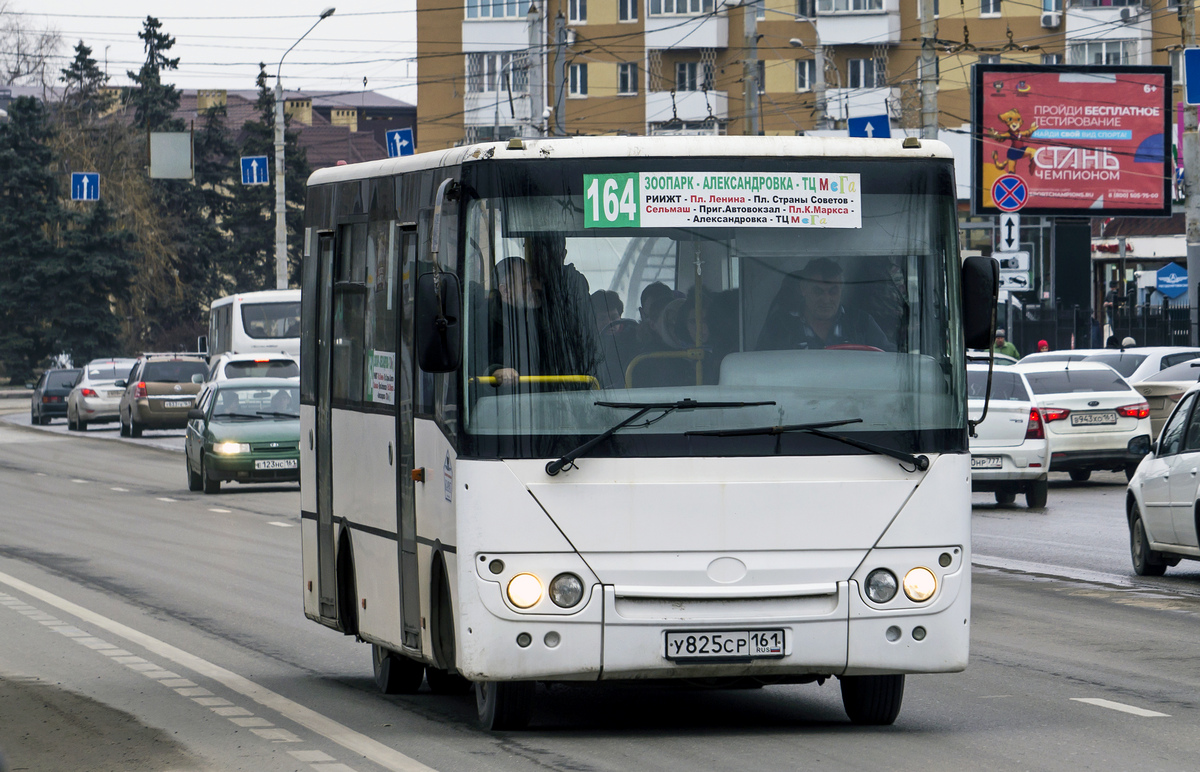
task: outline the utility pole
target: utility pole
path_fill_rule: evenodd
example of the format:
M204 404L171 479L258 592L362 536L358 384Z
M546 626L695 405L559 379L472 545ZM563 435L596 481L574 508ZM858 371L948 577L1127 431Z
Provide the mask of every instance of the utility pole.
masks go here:
M1200 277L1200 145L1197 134L1197 106L1184 104L1184 132L1183 136L1184 186L1186 221L1186 260L1190 324L1190 341L1193 346L1197 345L1199 325L1198 310L1200 303L1200 286L1197 282ZM1191 0L1186 0L1179 5L1179 13L1184 49L1197 46L1196 36L1195 13Z
M743 62L743 72L745 115L745 133L750 136L757 136L760 132L760 124L757 40L757 11L759 4L766 0L743 0L744 27L746 56ZM698 73L698 78L703 78L703 73Z
M937 71L937 54L935 48L935 41L937 34L937 22L935 18L935 0L920 0L921 14L921 73L920 78L922 129L921 136L926 139L937 139L938 134Z
M565 123L565 97L567 77L567 66L565 56L566 41L567 37L565 18L560 10L555 19L555 60L554 65L555 85L553 123L555 136L566 136Z
M532 131L529 136L540 136L542 127L542 118L545 108L545 88L543 78L543 64L545 47L541 30L541 18L540 11L536 4L531 2L527 16L528 34L527 64L528 68L527 85L529 96L529 119Z

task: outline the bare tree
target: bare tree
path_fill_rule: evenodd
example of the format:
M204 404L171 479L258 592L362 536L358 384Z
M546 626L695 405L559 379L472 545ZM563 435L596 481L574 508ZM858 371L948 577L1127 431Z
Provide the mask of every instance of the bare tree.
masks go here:
M61 33L52 28L37 29L31 26L25 14L16 10L8 0L0 0L0 85L39 85L50 88L57 79L60 69L51 62L62 43Z

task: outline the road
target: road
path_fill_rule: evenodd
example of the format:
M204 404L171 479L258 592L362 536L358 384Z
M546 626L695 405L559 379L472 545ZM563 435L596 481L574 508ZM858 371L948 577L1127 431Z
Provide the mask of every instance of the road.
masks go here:
M971 665L963 674L910 677L901 719L892 727L864 730L847 724L836 683L751 690L704 690L650 685L542 689L532 730L492 735L475 728L473 698L431 695L384 697L372 685L369 647L307 621L302 614L297 489L227 485L218 497L187 492L179 432L115 442L116 429L95 428L82 437L61 427L29 428L27 412L0 417L0 743L12 770L397 770L866 769L1192 769L1199 754L1197 696L1200 692L1200 571L1186 563L1151 581L1132 577L1122 514L1123 480L1102 474L1086 485L1054 480L1047 510L997 506L984 494L975 496L975 566Z

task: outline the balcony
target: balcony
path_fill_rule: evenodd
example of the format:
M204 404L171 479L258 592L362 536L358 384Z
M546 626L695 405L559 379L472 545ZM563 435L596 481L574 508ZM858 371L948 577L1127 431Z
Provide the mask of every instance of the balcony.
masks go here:
M1065 30L1067 40L1097 40L1140 39L1149 40L1152 36L1151 20L1153 15L1148 7L1137 5L1119 7L1113 6L1102 6L1096 7L1072 4L1067 7L1065 14ZM1141 62L1129 62L1136 65Z
M516 17L508 19L465 19L462 24L462 49L464 53L487 51L497 52L528 49L529 45L528 25L525 17Z
M824 46L895 44L899 44L901 27L899 0L883 0L881 10L853 10L821 11L823 3L818 4L816 23L821 42Z
M514 92L512 96L511 109L508 92L471 92L464 95L464 109L463 122L465 126L511 126L517 124L528 124L530 120L530 101L527 93Z
M723 15L706 15L694 17L665 15L648 17L645 22L644 46L647 50L712 48L721 49L728 47L728 18Z
M678 91L674 93L674 113L672 109L672 93L668 91L652 91L646 93L645 106L645 119L647 123L659 123L671 120L673 116L685 122L700 122L709 118L711 104L711 115L718 120L725 120L728 116L727 91Z
M827 90L827 108L829 116L836 120L843 121L848 119L886 114L896 117L900 96L900 89L883 87L885 88L831 88Z

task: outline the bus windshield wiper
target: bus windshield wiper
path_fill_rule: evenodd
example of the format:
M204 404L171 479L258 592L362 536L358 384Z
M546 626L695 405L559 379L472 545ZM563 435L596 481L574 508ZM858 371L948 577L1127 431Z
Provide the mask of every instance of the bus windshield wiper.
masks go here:
M786 433L797 432L804 432L842 443L878 454L888 456L913 465L917 470L924 471L928 469L930 464L928 457L924 455L916 455L855 439L843 435L826 432L822 429L848 424L861 423L861 418L812 423L722 430L697 430L685 432L685 436L750 436L769 435L780 436Z
M685 399L673 402L651 403L597 401L593 405L601 407L632 409L638 410L633 415L611 427L601 434L577 447L555 461L549 462L546 467L546 473L552 477L564 469L572 465L575 460L649 412L657 410L663 413L652 420L647 420L642 426L652 425L677 410L735 408L776 405L775 401L753 402L701 402L690 399Z

